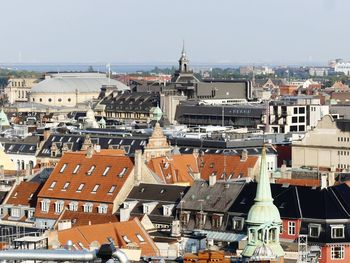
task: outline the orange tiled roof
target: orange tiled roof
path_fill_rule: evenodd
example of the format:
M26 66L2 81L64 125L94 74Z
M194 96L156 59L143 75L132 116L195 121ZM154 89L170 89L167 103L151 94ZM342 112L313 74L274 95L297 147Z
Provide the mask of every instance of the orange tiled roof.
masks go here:
M91 158L87 157L85 152L69 152L64 154L39 193L39 198L71 200L112 203L121 189L133 168L133 161L128 157L122 154L120 150L115 150L109 149L107 150L102 150L93 154ZM98 185L99 186L96 192L91 191ZM84 185L81 191L77 191L82 184ZM109 193L112 187L116 187L114 191ZM104 174L108 166L109 170L105 176ZM120 174L124 171L122 177ZM76 168L80 165L79 169ZM65 185L67 186L65 190Z
M192 183L194 179L194 173L198 173L198 169L196 157L191 154L183 154L181 155L174 155L170 158L164 157L160 157L151 159L148 164L148 167L160 177L164 182L168 184L181 183Z
M201 174L201 178L205 180L209 180L209 176L214 173L217 175L217 179L220 180L222 175L225 169L226 174L226 178L229 178L231 174L231 178L236 178L240 175L242 177L247 177L249 168L254 169L258 162L258 157L249 155L245 161L241 160L241 156L237 155L208 154L204 154L203 156L199 157L199 167ZM226 169L224 168L226 163Z
M320 180L314 179L297 179L279 178L281 179L276 179L275 183L278 184L287 184L299 186L314 186L319 187L320 185Z
M113 215L109 214L89 213L79 212L75 212L67 210L65 210L59 220L60 221L69 220L73 221L72 224L73 227L88 225L111 223L118 222L117 217Z
M36 182L21 182L13 191L7 202L7 204L16 205L35 207L36 199L38 193L40 189L40 183Z
M138 219L134 218L133 220L125 222L110 223L76 227L66 230L58 231L58 239L61 244L66 244L68 240L72 240L73 244L79 249L82 249L79 243L87 249L93 241L97 241L100 244L109 243L108 238L112 238L116 246L120 248L126 248L131 245L134 247L140 247L142 256L155 256L159 255L158 249L153 241L143 227Z

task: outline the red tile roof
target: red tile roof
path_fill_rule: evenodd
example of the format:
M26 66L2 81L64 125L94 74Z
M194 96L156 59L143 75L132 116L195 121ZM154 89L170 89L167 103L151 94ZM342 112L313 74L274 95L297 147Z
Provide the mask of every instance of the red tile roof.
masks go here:
M36 182L22 182L13 190L11 195L7 201L6 204L27 206L34 207L35 208L37 195L41 187L40 183Z
M113 215L109 214L90 213L80 212L75 212L67 210L65 210L58 221L62 221L69 220L72 222L72 226L75 227L79 226L90 225L101 224L118 222L117 217Z
M275 183L278 184L286 184L300 186L314 186L318 187L321 185L320 180L314 179L297 179L279 178L281 179L276 179Z
M68 240L72 241L76 248L82 249L79 243L88 249L92 242L96 241L100 244L109 243L108 237L109 238L113 239L115 246L120 248L137 247L141 249L141 256L155 256L159 255L159 251L152 239L145 230L138 219L134 218L133 220L125 222L110 223L76 227L66 230L58 231L58 239L61 244L66 244Z
M41 190L38 196L41 198L84 201L90 201L108 203L112 203L121 189L133 168L133 162L129 157L125 156L119 150L102 150L99 152L95 152L90 159L87 157L85 152L70 152L64 154ZM99 185L97 191L93 193L93 189ZM81 191L77 191L80 186L84 186ZM105 176L102 174L108 170ZM114 187L114 191L110 192ZM79 169L76 168L80 165Z
M237 155L208 154L204 154L203 156L200 156L198 161L201 174L201 179L208 180L210 175L214 173L217 175L218 180L222 179L223 172L225 171L226 175L227 180L231 174L231 178L244 177L248 177L249 168L255 169L257 167L259 156L254 156L248 155L246 160L241 160L241 156Z

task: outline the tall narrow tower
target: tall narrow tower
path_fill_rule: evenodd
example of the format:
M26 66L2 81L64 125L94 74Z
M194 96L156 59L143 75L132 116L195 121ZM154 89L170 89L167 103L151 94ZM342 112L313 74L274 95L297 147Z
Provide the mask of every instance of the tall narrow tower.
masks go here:
M188 72L189 70L188 65L189 61L187 57L185 49L185 45L183 41L183 46L180 59L179 60L179 71L182 72Z
M242 253L242 256L251 262L265 260L270 260L276 262L283 262L284 252L279 241L279 235L282 221L281 220L279 212L277 208L273 203L270 184L266 164L266 148L264 144L262 152L259 178L254 205L250 208L247 219L248 229L248 242Z

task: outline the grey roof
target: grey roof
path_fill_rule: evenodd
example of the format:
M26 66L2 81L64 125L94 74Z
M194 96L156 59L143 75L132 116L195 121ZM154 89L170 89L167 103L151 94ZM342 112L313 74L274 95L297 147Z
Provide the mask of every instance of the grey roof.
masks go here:
M200 211L201 209L204 211L210 211L219 212L223 213L229 209L231 205L242 190L244 183L239 182L221 181L217 181L213 186L209 186L207 181L198 180L200 181L195 181L182 200L182 209L189 210L193 210Z
M82 93L87 92L99 92L103 85L115 85L118 90L129 90L129 87L119 81L107 78L104 74L97 74L85 73L75 74L56 74L44 80L37 84L32 88L31 93L51 93L74 92L78 91Z

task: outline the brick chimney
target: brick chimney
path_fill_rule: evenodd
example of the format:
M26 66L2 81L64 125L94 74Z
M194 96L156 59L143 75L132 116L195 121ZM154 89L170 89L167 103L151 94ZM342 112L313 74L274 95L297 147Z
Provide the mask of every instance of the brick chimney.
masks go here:
M241 153L241 160L240 158L241 162L246 162L248 158L248 152L245 148Z

